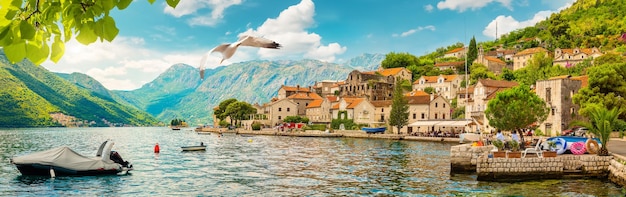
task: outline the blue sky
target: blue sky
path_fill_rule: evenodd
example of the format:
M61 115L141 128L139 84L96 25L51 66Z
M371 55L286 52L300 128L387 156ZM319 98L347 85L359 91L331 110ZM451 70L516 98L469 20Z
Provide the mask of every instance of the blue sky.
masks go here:
M79 72L90 75L112 90L133 90L152 80L174 64L183 63L197 67L202 55L217 45L236 41L240 35L251 35L262 36L280 43L283 47L277 50L241 47L233 57L220 65L224 65L251 60L312 59L339 63L364 53L406 52L419 56L458 42L468 43L473 35L479 42L495 39L497 22L498 36L516 29L534 25L554 13L571 5L574 0L338 0L182 0L174 10L160 0L151 5L145 0L134 1L126 10L112 12L120 32L113 42L99 42L86 46L73 40L66 44L66 53L59 63L46 62L42 65L51 71L64 73ZM211 56L209 68L219 66L219 52Z

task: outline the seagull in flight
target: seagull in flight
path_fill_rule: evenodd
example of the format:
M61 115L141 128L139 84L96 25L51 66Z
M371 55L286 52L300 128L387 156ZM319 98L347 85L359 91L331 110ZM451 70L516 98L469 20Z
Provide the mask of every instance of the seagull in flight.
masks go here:
M200 75L203 80L204 78L204 73L206 61L209 55L215 52L222 53L222 58L220 64L225 60L231 58L234 54L239 46L246 46L262 48L278 49L282 46L280 44L274 41L265 38L252 36L248 35L240 36L238 41L234 43L227 43L216 46L204 55L203 56L200 63Z

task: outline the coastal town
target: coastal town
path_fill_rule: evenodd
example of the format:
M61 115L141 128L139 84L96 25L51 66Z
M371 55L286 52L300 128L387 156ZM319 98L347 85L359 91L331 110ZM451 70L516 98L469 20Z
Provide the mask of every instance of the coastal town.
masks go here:
M487 108L487 104L499 92L520 85L515 81L480 79L473 85L464 86L468 77L463 73L433 76L423 76L414 80L410 71L403 67L386 69L379 66L378 70L370 71L355 70L349 73L345 80L337 81L328 80L316 82L314 85L306 87L298 85L282 86L277 91L277 96L266 103L253 105L258 113L242 123L242 127L249 129L253 122L271 126L283 124L286 117L293 116L307 117L310 124L321 124L328 125L341 114L356 124L369 126L376 125L386 125L390 117L393 90L397 80L406 80L412 82L411 89L403 94L409 105L408 125L400 129L390 128L386 133L414 135L420 135L442 129L447 133L472 132L495 133L495 129L490 124L484 112ZM564 75L538 81L530 88L545 102L550 111L546 120L533 126L550 136L560 135L561 131L567 129L572 121L580 119L578 114L579 106L573 103L572 96L588 84L587 76L574 76ZM565 67L571 67L584 61L592 60L604 54L596 48L556 49L550 52L541 46L518 51L502 48L487 52L479 48L478 57L471 64L484 64L491 72L499 74L505 69L514 70L523 69L536 54L543 53L553 58L553 64ZM455 58L463 61L468 50L467 46L447 51L443 58ZM435 68L442 70L452 70L456 67L466 65L464 61L435 63ZM457 119L453 118L454 109L464 108L463 118ZM214 114L214 126L218 128L220 120ZM360 128L346 128L356 130Z

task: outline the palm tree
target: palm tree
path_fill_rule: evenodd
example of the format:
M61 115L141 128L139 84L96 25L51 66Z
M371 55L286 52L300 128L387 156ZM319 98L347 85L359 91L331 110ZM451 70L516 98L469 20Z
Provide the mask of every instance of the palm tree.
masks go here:
M599 156L608 156L609 154L607 147L608 142L610 138L611 133L617 126L621 120L618 118L622 111L617 108L614 108L610 110L603 106L595 106L590 109L588 115L589 121L583 122L577 121L572 124L585 127L593 134L600 139L602 145L598 153Z

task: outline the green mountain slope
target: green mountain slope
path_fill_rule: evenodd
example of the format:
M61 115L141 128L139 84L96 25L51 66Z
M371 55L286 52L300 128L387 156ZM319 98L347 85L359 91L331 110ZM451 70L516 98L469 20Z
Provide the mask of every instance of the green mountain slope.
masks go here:
M186 65L175 65L162 74L153 81L136 90L128 91L113 91L122 98L153 115L162 121L168 121L175 118L180 118L194 125L211 123L213 107L217 106L220 102L229 98L234 98L251 103L266 103L277 94L278 89L283 85L294 86L298 85L303 86L313 85L315 81L328 80L345 80L348 73L356 68L340 64L322 62L315 60L309 60L291 61L285 60L283 61L255 61L243 62L206 70L204 80L200 80L197 68ZM361 62L364 66L379 65L384 56L380 55L366 55L348 62Z
M93 126L149 125L153 125L158 122L154 117L137 109L119 104L110 98L77 86L50 72L44 68L25 61L15 64L9 64L4 53L0 53L0 78L4 83L0 84L0 102L4 107L0 115L0 126L10 127L35 126L50 126L57 125L50 117L50 113L59 112L76 118L80 121L84 121Z

